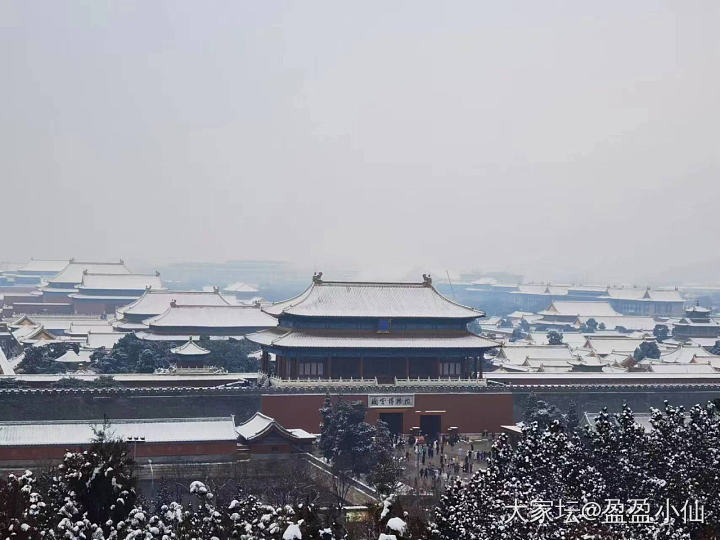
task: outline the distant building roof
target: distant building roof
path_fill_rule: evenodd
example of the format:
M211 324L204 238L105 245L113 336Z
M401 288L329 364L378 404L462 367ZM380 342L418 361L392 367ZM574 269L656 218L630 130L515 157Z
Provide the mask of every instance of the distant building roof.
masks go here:
M84 272L103 274L130 274L130 270L125 266L122 260L115 262L86 262L71 260L63 270L49 280L49 284L58 283L62 284L66 283L79 284L82 282Z
M605 302L592 302L555 301L547 308L539 314L548 315L581 316L587 316L591 317L600 316L616 316L621 315L615 311L609 303Z
M113 332L96 332L91 329L87 335L87 347L91 349L96 349L101 348L112 349L116 343L126 335L125 333Z
M712 354L702 347L701 346L685 345L680 345L677 349L667 352L661 352L660 358L659 360L664 363L684 364L697 363L707 363L711 359L715 359L720 360L720 356Z
M237 439L233 417L213 418L152 419L130 420L112 420L108 431L114 436L126 440L141 440L148 443L173 442L230 441ZM0 446L78 445L90 444L95 435L92 427L102 427L103 421L76 420L70 421L4 422L0 422Z
M254 293L259 292L257 288L251 285L241 282L236 282L226 286L223 290L228 292L232 292L234 293L239 292L250 293Z
M596 354L605 355L615 352L622 352L631 353L647 339L641 338L622 338L614 336L610 337L599 336L595 337L588 336L586 347L592 349Z
M557 345L514 345L510 344L502 347L499 351L495 359L516 365L523 365L529 359L539 359L570 360L574 358L573 353L567 344Z
M65 353L54 361L66 364L89 363L91 351L85 350L81 350L80 353L76 353L74 350L70 349Z
M513 291L513 294L547 295L550 296L564 296L568 294L568 286L560 286L545 284L522 284L518 286L516 291Z
M56 274L62 271L69 263L71 259L31 259L30 261L16 270L16 272L26 274L34 274L43 275Z
M201 356L205 355L210 354L210 351L200 346L195 342L191 339L182 345L169 350L174 354L184 356Z
M616 316L583 316L579 317L580 323L586 323L590 318L594 318L598 325L603 324L607 330L613 330L619 327L632 331L637 330L651 331L659 324L667 324L667 322L658 321L652 317L632 316L627 316L620 315Z
M712 365L704 364L676 364L654 363L650 363L650 371L657 373L683 373L692 374L699 373L718 374L718 371L714 369Z
M264 312L259 307L239 305L220 305L204 306L196 305L186 306L176 304L172 304L161 314L145 321L150 329L157 328L187 327L196 328L269 328L277 325L277 320Z
M611 287L607 289L607 296L614 299L627 300L652 301L675 302L682 302L684 301L678 290L669 290L631 287L615 288Z
M236 431L245 442L250 442L259 439L273 431L278 433L288 439L299 441L312 441L316 437L302 430L289 430L285 428L272 418L257 411L250 419L236 427Z
M471 319L485 316L484 312L458 304L441 295L432 285L429 277L422 283L359 282L322 281L318 274L308 288L297 297L268 306L262 309L275 316L286 314L303 316L338 317L438 318L450 318Z
M149 288L157 290L164 289L163 285L158 273L150 274L133 274L127 273L123 274L113 273L95 273L87 272L83 274L82 280L78 287L80 293L89 290L136 291L143 291Z
M116 310L119 317L126 315L134 315L151 317L166 312L173 300L179 306L191 306L195 305L210 306L225 306L231 304L215 289L208 291L182 291L160 290L151 289L147 291L137 300L127 305Z

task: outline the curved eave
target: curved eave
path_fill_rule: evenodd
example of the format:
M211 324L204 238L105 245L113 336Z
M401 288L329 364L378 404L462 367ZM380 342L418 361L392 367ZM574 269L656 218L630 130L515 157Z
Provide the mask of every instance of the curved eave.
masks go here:
M291 331L275 330L271 329L246 335L246 339L273 353L293 352L326 351L330 350L339 355L356 355L360 352L370 352L376 356L404 354L435 354L458 355L476 353L501 346L497 342L471 334L460 337L436 336L402 336L386 334L355 336L331 336L319 334L301 334L302 340L292 339L298 336Z

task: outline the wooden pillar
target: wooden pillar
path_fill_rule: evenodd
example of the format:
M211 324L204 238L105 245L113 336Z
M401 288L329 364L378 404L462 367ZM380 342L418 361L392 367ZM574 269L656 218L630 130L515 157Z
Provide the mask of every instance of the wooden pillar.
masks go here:
M435 378L439 378L440 376L440 358L436 357L435 358L435 370L434 368L435 374Z
M330 356L327 361L328 363L327 375L328 379L331 379L332 377L332 356Z
M359 375L361 379L364 377L364 359L361 355L359 363Z
M280 378L286 378L286 360L284 356L276 356L276 363Z
M408 380L410 376L410 364L409 357L406 357L405 360L405 376Z
M261 371L265 373L269 373L269 353L265 350L263 350L261 358Z

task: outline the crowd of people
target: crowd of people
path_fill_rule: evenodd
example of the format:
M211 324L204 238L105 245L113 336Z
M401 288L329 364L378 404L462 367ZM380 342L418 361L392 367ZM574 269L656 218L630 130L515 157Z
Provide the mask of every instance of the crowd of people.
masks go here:
M490 448L492 444L493 434L483 434L483 438L463 438L455 434L450 436L442 435L436 439L429 440L422 436L397 436L395 440L395 447L398 457L405 463L405 482L418 493L428 493L442 488L452 477L468 477L479 468L484 467L490 454Z

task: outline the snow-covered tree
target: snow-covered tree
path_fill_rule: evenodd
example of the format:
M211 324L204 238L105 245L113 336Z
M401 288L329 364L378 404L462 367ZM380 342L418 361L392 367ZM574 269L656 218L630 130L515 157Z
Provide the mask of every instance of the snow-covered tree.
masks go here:
M562 345L563 341L563 334L555 330L550 330L546 335L549 345Z
M525 427L520 441L513 447L503 435L496 443L486 471L481 470L467 483L456 481L449 486L437 509L432 529L434 537L446 539L503 539L616 538L630 540L712 538L720 532L720 416L713 405L693 407L689 413L666 404L665 411L652 411L652 430L647 430L637 423L628 406L614 416L603 410L595 420L595 425L580 432L565 432L558 421L542 430L535 422Z

